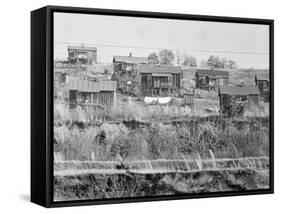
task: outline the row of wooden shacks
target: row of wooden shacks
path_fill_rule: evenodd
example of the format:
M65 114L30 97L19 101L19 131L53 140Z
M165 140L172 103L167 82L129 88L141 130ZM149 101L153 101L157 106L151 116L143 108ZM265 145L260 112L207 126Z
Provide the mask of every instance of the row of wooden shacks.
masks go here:
M183 71L180 66L166 65L159 65L149 64L148 59L144 57L134 57L130 54L129 56L113 56L113 72L111 80L92 81L86 78L77 78L69 80L69 103L72 108L78 103L93 103L103 105L109 105L113 104L116 98L116 91L137 96L169 96L177 94L182 87L182 75ZM234 100L252 102L257 105L260 97L268 97L269 93L269 77L256 75L255 78L255 86L232 86L228 85L229 77L229 73L227 70L217 69L196 69L195 78L195 87L199 89L208 90L218 90L218 95L220 99L220 103L221 107L227 105ZM72 47L68 49L70 54L69 61L73 67L74 61L72 54L73 50L78 51L78 47L74 48ZM92 61L87 59L87 54L84 54L83 57L84 62ZM83 46L81 51L94 50ZM92 57L93 53L88 55Z
M113 74L112 79L117 81L117 90L122 92L139 96L165 96L173 94L181 89L183 71L180 66L164 65L154 65L148 64L147 58L138 57L134 57L130 56L117 56L113 57ZM255 75L255 86L229 86L229 73L227 70L219 69L196 69L195 76L195 88L206 90L217 90L220 101L221 107L228 105L232 100L245 101L258 105L259 97L268 98L269 94L269 75Z

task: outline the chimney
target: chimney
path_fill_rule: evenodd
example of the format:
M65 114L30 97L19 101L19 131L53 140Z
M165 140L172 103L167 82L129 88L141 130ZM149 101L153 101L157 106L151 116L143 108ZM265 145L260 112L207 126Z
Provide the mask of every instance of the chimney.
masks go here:
M129 55L129 57L132 57L132 52L130 52Z

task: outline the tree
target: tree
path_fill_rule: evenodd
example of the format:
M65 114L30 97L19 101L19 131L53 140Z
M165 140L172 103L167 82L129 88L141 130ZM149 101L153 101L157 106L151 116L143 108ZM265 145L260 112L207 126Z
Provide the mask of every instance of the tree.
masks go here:
M207 65L207 61L205 60L201 60L200 63L200 65L198 66L202 67L206 67Z
M197 67L197 61L195 57L190 55L186 55L185 57L184 55L184 60L182 64L182 65L187 66L193 67Z
M207 62L207 66L211 67L212 68L219 68L220 66L220 60L218 56L214 56L212 55L208 58Z
M218 64L218 68L225 68L223 69L227 68L227 66L228 62L226 58L221 58L223 59L219 59Z
M225 58L220 58L219 56L215 56L211 55L208 59L206 64L208 64L206 65L212 68L216 68L231 69L236 69L237 67L237 66L236 62L232 60L228 60Z
M148 62L151 64L159 64L159 60L157 55L154 51L153 53L150 53L148 57Z
M173 63L175 56L174 58L174 53L171 51L173 50L163 49L161 51L160 49L158 56L159 54L160 64L172 64L172 61Z
M232 60L228 60L227 68L232 69L237 69L237 63L236 62Z

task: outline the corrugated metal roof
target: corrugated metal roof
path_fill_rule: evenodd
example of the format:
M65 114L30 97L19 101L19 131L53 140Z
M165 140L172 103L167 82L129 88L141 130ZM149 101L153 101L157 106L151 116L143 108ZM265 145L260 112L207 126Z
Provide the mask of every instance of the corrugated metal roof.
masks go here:
M218 69L214 70L208 69L197 69L196 74L199 75L214 77L218 76L223 77L228 77L229 75L228 71L224 70L220 70Z
M259 95L260 93L258 87L254 86L220 86L219 88L219 92L220 94L235 95Z
M140 65L139 69L140 73L144 73L161 74L170 74L181 73L181 68L180 66L164 65L153 65L147 64L149 65Z
M82 80L75 78L74 79L70 79L69 82L68 89L71 90L77 90L81 92L91 92L110 91L115 91L116 89L116 81L109 80L105 80L99 81L98 82L86 80Z
M260 74L256 74L255 76L257 80L264 80L269 81L269 73L258 73Z
M68 46L68 51L71 50L76 50L91 51L97 51L97 48L96 47L92 47L80 46Z
M133 63L148 63L148 59L144 57L140 57L124 56L114 56L113 59L113 61L118 62Z

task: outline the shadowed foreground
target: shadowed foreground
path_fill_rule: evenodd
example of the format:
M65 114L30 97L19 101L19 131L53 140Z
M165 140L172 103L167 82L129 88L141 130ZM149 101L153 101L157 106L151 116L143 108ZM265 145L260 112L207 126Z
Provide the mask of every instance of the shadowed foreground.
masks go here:
M67 176L55 176L54 181L54 200L57 201L71 200L92 199L115 198L150 196L169 195L195 193L230 191L240 191L256 189L265 189L269 188L269 177L268 170L257 170L246 169L242 170L216 171L207 171L187 173L136 173L106 174L86 174Z

